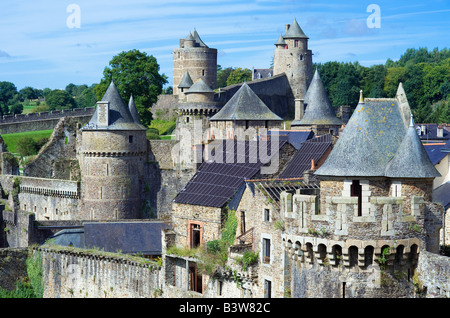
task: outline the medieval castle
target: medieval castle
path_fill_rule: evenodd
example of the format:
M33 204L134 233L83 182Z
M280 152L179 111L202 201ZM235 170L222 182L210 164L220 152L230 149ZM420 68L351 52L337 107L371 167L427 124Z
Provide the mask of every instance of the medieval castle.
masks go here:
M217 50L206 45L195 30L179 41L179 47L173 50L173 106L178 114L174 140L148 140L132 98L124 102L113 82L91 113L82 117L64 116L59 120L49 141L21 173L12 157L2 146L0 183L3 203L0 247L25 248L35 244L33 251L41 255L44 269L44 297L190 297L226 298L231 297L450 297L450 259L439 254L440 245L447 243L448 203L434 200L433 191L448 181L448 158L433 162L422 143L401 84L393 98L369 99L362 95L351 117L348 107L341 107L338 116L327 95L318 72L313 69L312 52L308 47L308 38L295 19L275 42L273 70L259 70L254 80L216 90ZM204 258L176 251L219 250L226 240L226 261L207 265ZM121 258L120 254L136 254L152 260L141 263ZM92 249L119 254L115 256L91 253ZM292 120L289 131L282 127L285 120ZM442 152L447 154L450 145L447 141ZM230 226L233 233L229 242Z

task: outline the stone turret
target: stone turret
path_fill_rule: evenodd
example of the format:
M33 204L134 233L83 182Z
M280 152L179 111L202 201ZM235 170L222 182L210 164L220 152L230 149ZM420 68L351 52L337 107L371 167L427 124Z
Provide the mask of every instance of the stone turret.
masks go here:
M209 48L201 39L197 31L195 29L192 33L190 32L186 38L180 40L180 47L173 50L173 94L179 96L182 100L184 97L185 86L180 86L185 80L187 71L193 83L194 82L203 77L205 81L210 88L215 89L217 81L217 49Z
M308 49L308 38L303 31L295 19L291 25L286 25L286 31L284 36L281 36L275 44L274 61L274 75L285 73L290 83L296 104L300 104L303 100L313 75L312 60L312 51Z
M129 107L123 101L115 85L112 81L101 101L97 102L97 109L88 124L81 128L82 134L81 146L78 154L81 171L81 183L82 199L80 219L89 220L110 220L139 218L142 206L141 197L141 189L143 182L145 164L148 160L148 142L146 136L146 128L140 124L135 105L131 97Z

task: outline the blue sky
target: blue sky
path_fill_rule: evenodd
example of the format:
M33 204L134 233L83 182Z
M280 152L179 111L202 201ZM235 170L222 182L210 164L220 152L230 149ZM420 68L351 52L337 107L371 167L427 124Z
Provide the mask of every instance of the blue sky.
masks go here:
M450 0L337 0L333 1L313 0L287 0L283 1L261 0L248 1L226 0L129 0L125 1L49 0L0 0L0 81L11 81L20 89L28 85L37 88L63 89L69 83L90 85L99 82L103 75L103 70L113 56L123 51L137 49L155 57L160 65L160 71L169 77L169 86L172 81L172 50L179 45L179 39L184 37L195 28L207 45L218 49L218 64L224 67L268 68L271 62L275 43L287 23L291 23L295 17L309 39L309 47L313 52L313 62L342 61L357 61L366 66L383 63L389 58L396 60L409 48L450 48ZM374 11L366 9L372 4L377 5L380 10L380 27L369 28L367 20ZM79 20L72 20L71 4L75 4L80 10ZM67 19L80 22L79 27L70 28Z

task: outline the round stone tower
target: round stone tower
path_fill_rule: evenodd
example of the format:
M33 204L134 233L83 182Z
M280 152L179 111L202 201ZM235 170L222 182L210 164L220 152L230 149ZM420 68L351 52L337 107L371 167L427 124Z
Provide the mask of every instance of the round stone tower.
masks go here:
M81 182L82 203L81 212L81 219L90 220L110 220L139 218L142 205L141 198L142 178L148 155L146 128L140 124L135 105L131 99L128 107L123 101L115 85L111 83L101 101L97 102L97 108L89 123L82 128L82 139L79 154L79 158L82 177Z
M287 24L285 28L285 35L280 37L275 44L274 61L274 75L285 73L290 83L295 99L303 100L313 75L312 58L312 51L308 49L308 38L304 33L295 19L291 25Z
M185 86L178 86L184 84L183 79L187 71L194 83L199 79L203 77L208 86L214 89L216 88L217 78L217 49L209 48L200 38L196 30L193 32L188 34L188 36L184 39L180 39L180 47L173 50L173 94L184 97L184 92Z

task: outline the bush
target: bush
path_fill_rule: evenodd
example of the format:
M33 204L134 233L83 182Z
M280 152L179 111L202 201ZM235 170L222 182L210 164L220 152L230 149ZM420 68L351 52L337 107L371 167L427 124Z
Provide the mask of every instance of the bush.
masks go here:
M22 157L29 156L37 153L36 141L34 141L31 137L27 136L24 136L17 141L16 150Z

